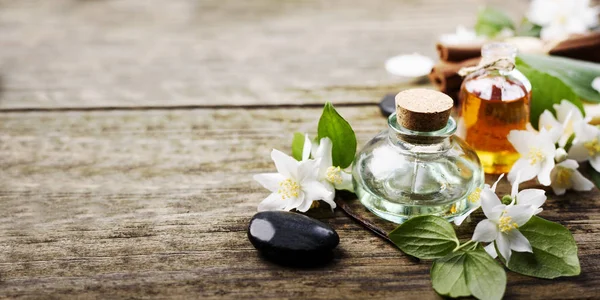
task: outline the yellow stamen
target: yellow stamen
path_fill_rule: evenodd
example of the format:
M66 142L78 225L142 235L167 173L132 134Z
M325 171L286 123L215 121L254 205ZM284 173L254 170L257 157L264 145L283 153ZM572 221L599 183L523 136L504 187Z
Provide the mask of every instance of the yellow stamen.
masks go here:
M535 147L531 147L528 152L527 157L531 165L534 165L544 160L545 158L542 152L539 148Z
M330 166L326 171L326 179L330 182L336 184L341 184L343 181L341 174L341 170L339 166L337 167Z
M498 225L501 232L508 232L519 227L517 223L513 222L512 218L509 216L505 216L506 212L505 210L503 214L500 218L499 221L499 225Z
M583 142L583 146L588 150L588 154L591 156L595 156L598 154L600 154L600 142L597 137L592 140L584 143Z
M572 186L571 178L574 171L572 169L559 166L557 166L556 169L555 177L552 182L558 187L569 188Z
M281 196L282 200L284 200L288 198L294 198L299 196L300 188L299 184L295 181L289 178L284 180L279 183L280 189L279 187L278 192Z
M320 201L313 201L311 205L310 209L317 208L320 206Z
M453 204L450 209L450 213L452 214L456 214L457 211L456 204Z
M480 200L480 196L482 189L479 187L477 187L473 192L469 194L467 198L471 203L475 203L479 201Z

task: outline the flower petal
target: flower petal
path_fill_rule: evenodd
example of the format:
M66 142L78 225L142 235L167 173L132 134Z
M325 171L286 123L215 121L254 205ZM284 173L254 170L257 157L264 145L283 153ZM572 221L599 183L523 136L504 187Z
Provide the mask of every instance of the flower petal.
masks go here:
M542 164L539 172L537 178L540 184L544 185L545 186L549 186L551 183L550 175L552 170L553 169L555 164L554 160L552 155L552 158L546 158Z
M499 252L506 261L508 263L510 259L511 255L510 243L505 233L499 233L495 242Z
M335 194L335 190L330 183L326 183L320 182L314 180L312 181L304 182L302 185L302 189L306 195L306 196L310 201L319 200L324 200L328 202L333 200Z
M496 250L495 247L494 243L491 243L484 247L484 249L491 257L495 259L498 255Z
M284 180L286 180L284 176L278 173L264 173L260 174L257 174L253 176L254 181L255 180L268 190L272 192L276 192L279 188L279 183Z
M520 182L520 177L521 171L517 172L514 180L512 184L511 191L511 198L513 199L512 201L513 203L516 198L517 194L519 185L521 181Z
M289 201L289 199L284 200L281 197L278 193L272 193L260 203L259 202L258 209L257 209L259 212L263 211L282 210L284 209Z
M547 198L544 190L540 189L526 189L521 191L517 195L517 203L521 205L530 205L536 208L541 207L545 202Z
M473 235L472 240L480 242L490 242L494 241L497 237L499 232L498 225L489 220L485 219L478 223L474 231Z
M299 210L297 209L302 206L306 200L307 200L303 191L299 191L298 196L296 197L290 198L285 208L285 210L289 211L290 210L295 209ZM307 210L305 210L301 212L305 212Z
M598 172L600 172L600 155L596 155L596 156L590 158L589 161L590 165Z
M588 150L584 147L582 143L574 143L571 147L568 152L568 157L577 161L584 161L588 159L589 158L589 154Z
M553 185L551 185L551 187L555 195L559 195L559 196L564 194L566 193L566 189L565 188L561 188L557 186Z
M536 177L540 170L540 164L531 165L529 161L525 158L520 158L513 166L511 170L508 175L508 179L513 185L516 178L516 174L520 172L520 176L519 181L524 182L532 179Z
M308 134L305 134L305 138L303 147L302 156L302 161L308 160L310 157L312 146L312 144L308 136Z
M554 127L561 126L561 122L559 122L549 110L546 110L540 115L539 120L539 124L538 128L544 128L549 129Z
M529 145L537 140L537 136L536 133L524 130L512 130L507 137L509 141L518 152L522 155L526 155L529 151Z
M274 162L278 172L287 178L291 178L295 179L297 178L297 174L299 162L292 157L287 155L279 150L273 149L271 153L271 157Z
M510 217L518 226L521 226L528 222L534 214L537 209L529 205L523 205L520 204L516 205L511 205L506 207L506 215Z
M497 185L502 178L503 178L505 174L503 174L505 173L501 174L493 185L492 185L491 189L494 193L495 192Z
M348 173L344 171L341 171L340 174L342 178L342 183L340 184L336 184L334 185L337 190L347 190L353 192L354 192L354 190L352 178L352 174Z
M317 149L315 157L323 159L322 160L322 165L328 167L332 166L332 141L327 137L325 137L320 139L319 145Z
M511 230L506 233L506 235L508 238L510 246L511 249L518 252L532 252L532 248L530 243L524 235L518 230Z
M573 189L577 191L588 191L594 188L594 184L589 180L582 175L579 171L575 170L573 174L571 179L573 183Z
M480 196L482 209L487 218L493 221L497 221L502 213L494 211L494 208L502 204L500 200L496 194L488 188L484 188L481 192Z
M480 207L480 205L479 205L469 209L468 211L461 215L454 218L453 221L456 224L454 225L460 226L464 221L467 217Z
M563 123L566 121L568 115L571 114L570 121L577 122L583 120L583 116L579 108L569 101L567 100L563 100L558 104L554 104L553 107L555 109L558 121L558 122Z
M318 169L320 159L315 160L309 159L310 160L301 161L298 165L296 179L300 185L301 184L306 181L312 181L316 180L319 172L319 167Z

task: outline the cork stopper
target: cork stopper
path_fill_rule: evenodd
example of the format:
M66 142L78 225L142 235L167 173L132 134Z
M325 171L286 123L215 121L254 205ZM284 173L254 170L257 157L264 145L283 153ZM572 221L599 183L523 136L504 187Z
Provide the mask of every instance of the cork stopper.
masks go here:
M397 120L398 124L405 128L413 131L428 132L440 130L446 126L453 106L453 100L445 94L437 91L426 89L409 89L399 93L395 96Z

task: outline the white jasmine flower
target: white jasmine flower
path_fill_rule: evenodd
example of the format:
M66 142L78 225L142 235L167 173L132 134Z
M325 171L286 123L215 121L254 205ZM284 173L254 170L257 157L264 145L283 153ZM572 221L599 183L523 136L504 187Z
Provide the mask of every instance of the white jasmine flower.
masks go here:
M595 78L594 79L591 84L592 88L596 90L599 94L600 92L600 76Z
M516 176L519 172L521 181L527 181L536 177L541 184L546 186L550 185L550 171L554 168L555 162L554 158L556 153L555 143L559 139L562 128L553 127L549 132L544 128L540 128L540 133L524 130L513 130L508 134L508 139L521 156L513 166L508 175L509 181L513 184L520 182L515 182Z
M596 171L600 172L600 129L597 127L584 122L580 122L574 126L575 135L576 135L572 145L568 153L569 157L579 162L589 160L590 164Z
M481 193L483 189L478 186L473 192L468 195L467 200L469 201L468 206L470 207L467 212L462 215L455 217L453 221L459 227L465 219L476 210L481 206ZM484 187L489 189L494 192L495 192L498 182L505 176L502 173L498 178L496 182L490 187L487 183Z
M527 16L530 22L540 25L542 27L541 36L542 40L558 40L567 38L571 34L584 33L598 24L598 8L594 7L590 7L590 0L532 0Z
M574 132L574 125L582 121L584 118L579 108L567 100L562 100L560 104L554 104L553 107L555 109L557 117L555 118L550 111L546 110L540 115L539 122L539 129L544 128L549 131L555 128L557 133L562 132L558 142L561 147L563 147Z
M473 44L481 44L486 41L486 38L482 36L478 36L475 31L476 30L466 28L466 27L461 25L457 27L455 33L445 34L441 35L439 39L440 43L447 45L452 45Z
M307 152L312 151L312 156L320 162L318 165L318 172L317 179L332 193L328 202L332 202L335 195L335 190L346 190L353 191L352 175L344 171L338 166L333 166L332 157L332 141L327 137L322 138L317 147L313 146L306 134L305 139L303 155L303 159L308 159L310 153Z
M529 240L517 229L528 221L538 210L537 206L540 198L536 192L522 192L513 197L513 204L507 205L502 204L497 195L490 188L485 188L482 192L481 199L482 208L487 218L478 223L475 229L472 240L480 242L494 242L503 257L509 262L512 250L519 252L533 252ZM485 250L491 255L495 254L495 249L488 245ZM529 204L514 204L515 200L520 198L522 199L517 201ZM516 190L513 184L513 193ZM545 201L545 195L543 200Z
M579 166L576 160L568 159L556 164L551 173L551 187L556 195L563 195L569 188L577 191L589 191L595 186L591 181L587 179L577 170Z
M277 210L283 210L288 211L295 209L301 212L306 212L315 200L325 200L334 209L336 204L332 201L331 192L324 185L317 180L319 160L307 160L299 162L293 158L280 151L273 149L271 156L275 164L278 173L256 174L253 178L272 193L258 205L258 211Z
M490 190L486 189L481 193L492 193L488 196L483 196L482 201L482 207L485 214L488 219L483 220L476 226L472 240L480 242L494 242L502 255L507 261L510 260L511 250L519 252L532 252L531 246L528 240L520 232L518 228L528 222L534 213L534 209L529 205L506 205L502 204L496 195Z

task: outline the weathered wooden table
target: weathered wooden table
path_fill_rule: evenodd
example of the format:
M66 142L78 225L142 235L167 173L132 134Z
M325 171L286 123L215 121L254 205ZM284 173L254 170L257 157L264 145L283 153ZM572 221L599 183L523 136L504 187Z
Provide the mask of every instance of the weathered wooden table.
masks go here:
M375 105L382 95L415 85L401 82L383 70L384 59L399 53L417 51L433 56L436 37L460 24L472 24L479 1L358 1L278 1L272 0L238 1L203 0L199 1L67 1L0 0L0 298L320 298L386 298L439 299L429 284L429 262L415 262L338 211L331 215L324 211L315 212L338 231L341 241L332 263L321 268L289 269L263 260L246 238L246 225L267 192L252 180L252 174L274 170L268 154L273 147L288 151L293 131L314 132L322 103L331 100L354 127L361 144L386 126ZM573 299L600 298L600 192L596 191L550 197L542 216L565 225L572 231L579 246L582 271L581 276L550 281L509 273L506 298ZM520 14L528 4L521 0L492 1ZM506 181L498 189L508 193ZM378 222L389 230L394 225Z

